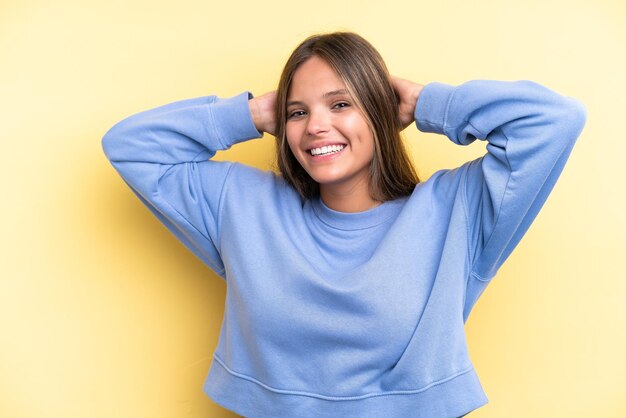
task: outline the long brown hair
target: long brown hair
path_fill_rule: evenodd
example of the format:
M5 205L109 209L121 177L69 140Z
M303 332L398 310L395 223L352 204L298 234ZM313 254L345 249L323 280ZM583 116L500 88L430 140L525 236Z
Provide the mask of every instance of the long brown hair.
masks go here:
M313 35L305 40L295 49L285 65L278 85L276 105L276 152L278 167L285 180L296 189L304 199L309 199L319 194L319 185L303 168L293 154L286 138L287 99L294 72L309 58L316 56L326 61L344 82L356 105L365 117L373 134L374 142L374 155L370 165L369 188L372 199L382 202L409 195L420 181L401 140L400 133L402 129L398 114L398 98L391 85L389 73L381 56L371 44L359 35L349 32L333 32L335 33Z

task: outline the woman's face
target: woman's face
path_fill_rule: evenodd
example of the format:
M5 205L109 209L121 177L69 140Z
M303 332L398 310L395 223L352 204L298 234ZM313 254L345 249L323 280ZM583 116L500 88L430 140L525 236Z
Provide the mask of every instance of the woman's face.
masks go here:
M329 65L321 58L314 56L303 63L294 74L287 98L286 138L293 154L310 176L323 187L334 186L355 186L362 182L369 183L369 167L374 154L374 142L372 133L363 114L356 106L344 83Z

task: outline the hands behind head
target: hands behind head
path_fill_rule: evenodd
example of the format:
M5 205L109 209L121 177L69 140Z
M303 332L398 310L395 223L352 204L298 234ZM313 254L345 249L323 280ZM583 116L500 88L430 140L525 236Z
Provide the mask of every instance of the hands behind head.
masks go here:
M398 77L392 76L390 80L393 88L397 94L399 105L399 118L403 129L407 127L414 122L414 115L418 98L424 86ZM274 112L277 96L276 91L271 91L258 97L255 97L248 102L253 121L257 130L262 133L266 132L272 135L275 135L277 125Z
M399 118L403 129L407 127L414 122L414 115L418 98L424 86L392 75L390 80L393 88L397 94L399 105Z

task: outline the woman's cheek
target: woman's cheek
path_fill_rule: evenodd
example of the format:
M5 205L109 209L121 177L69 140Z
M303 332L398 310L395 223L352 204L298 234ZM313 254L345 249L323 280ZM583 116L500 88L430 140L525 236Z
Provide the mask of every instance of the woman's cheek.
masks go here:
M286 132L286 138L288 145L289 148L292 154L301 165L302 165L302 157L298 151L299 148L297 144L288 140L290 137L288 132Z
M293 126L290 127L288 124L285 130L286 139L291 150L294 155L297 156L299 155L300 141L297 139L300 138L298 130Z

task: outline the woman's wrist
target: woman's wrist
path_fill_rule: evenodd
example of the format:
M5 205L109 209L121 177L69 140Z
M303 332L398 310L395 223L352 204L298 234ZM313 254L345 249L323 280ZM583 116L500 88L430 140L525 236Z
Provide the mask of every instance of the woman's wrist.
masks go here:
M412 100L416 107L420 95L424 87L424 85L415 83L414 84L412 95L413 99Z
M251 117L256 129L262 133L265 131L263 123L263 119L259 107L258 102L256 98L253 98L248 101L248 105L250 110Z

